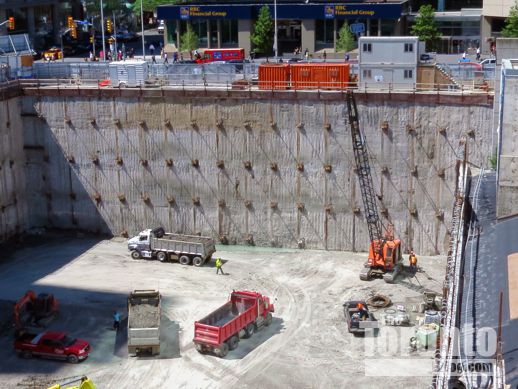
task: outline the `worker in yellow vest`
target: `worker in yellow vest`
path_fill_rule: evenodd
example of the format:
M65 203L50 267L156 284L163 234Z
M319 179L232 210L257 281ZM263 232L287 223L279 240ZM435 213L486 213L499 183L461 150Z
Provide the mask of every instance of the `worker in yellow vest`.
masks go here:
M221 270L221 274L225 274L222 269L222 263L221 258L217 258L216 261L216 263L217 273L218 275Z
M410 266L411 270L416 271L417 269L417 258L414 252L415 251L411 251L410 256L409 254L409 258Z

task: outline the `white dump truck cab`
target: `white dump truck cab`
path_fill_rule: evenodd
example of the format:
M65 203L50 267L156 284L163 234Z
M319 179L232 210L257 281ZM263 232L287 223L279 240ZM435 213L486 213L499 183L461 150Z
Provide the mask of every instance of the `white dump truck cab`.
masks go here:
M142 231L137 235L128 240L128 248L131 253L131 256L135 259L142 258L140 257L147 258L152 258L152 253L150 243L150 237L152 233L153 229L147 229Z

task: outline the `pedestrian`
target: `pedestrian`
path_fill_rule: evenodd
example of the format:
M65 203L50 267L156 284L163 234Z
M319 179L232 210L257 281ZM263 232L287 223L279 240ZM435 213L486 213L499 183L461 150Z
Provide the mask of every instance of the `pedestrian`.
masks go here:
M216 274L219 274L220 270L222 275L224 275L225 274L222 269L222 263L221 258L217 258L216 260L216 264L217 272Z
M306 49L304 55L306 61L310 60L309 59L309 52L307 48Z
M252 62L254 59L255 61L256 54L254 50L252 50L250 54Z
M466 59L467 54L465 50L462 55L462 59L465 60L466 60Z
M93 53L91 50L89 53L89 60L92 61L93 61L94 57Z
M149 50L151 55L154 55L155 48L152 42L149 46Z
M152 55L152 63L155 64L156 64L156 60L155 55Z
M368 317L368 312L364 305L362 303L358 303L357 306L358 312L358 316L360 320L366 320Z
M122 61L123 57L122 51L120 49L117 54L117 59L118 61Z
M167 52L164 52L163 56L164 62L163 60L164 64L168 64L168 56Z
M178 52L175 51L173 54L173 61L175 64L178 60Z
M479 61L480 61L481 55L480 47L477 47L476 52L476 60Z
M120 326L120 322L121 318L120 314L116 311L114 311L113 314L113 329L117 331L119 330Z
M346 62L349 61L350 57L349 53L347 51L345 54L345 60Z
M184 60L183 53L180 53L180 61L183 61Z
M409 258L410 266L411 270L416 271L417 269L417 258L414 252L415 251L411 251L410 256L409 254Z
M327 55L325 49L323 53L323 59L325 63L326 61Z

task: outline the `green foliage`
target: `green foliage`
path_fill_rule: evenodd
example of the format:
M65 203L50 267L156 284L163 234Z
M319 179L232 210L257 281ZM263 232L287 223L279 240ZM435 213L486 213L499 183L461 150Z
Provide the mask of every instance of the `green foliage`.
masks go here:
M183 34L181 36L180 41L180 50L182 51L186 51L191 52L196 49L198 48L198 38L197 34L193 31L191 24L187 24L187 31Z
M271 53L273 44L273 24L268 5L264 5L260 10L258 18L254 26L254 32L251 37L251 41L254 49L257 53L267 54Z
M438 41L441 36L435 18L434 10L432 6L428 4L420 7L419 13L411 30L411 34L419 37L419 40L426 42L426 49L429 50L436 48Z
M344 23L339 32L338 38L336 44L336 51L343 51L348 52L352 50L356 47L355 39L354 35L350 32L348 23Z
M162 5L164 5L175 4L179 2L176 0L135 0L135 1L132 6L133 11L136 15L140 15L140 11L141 3L142 1L143 11L151 12L155 12L157 6Z
M511 38L518 37L518 0L516 0L514 5L511 7L509 15L505 20L505 25L501 32L502 37L509 37Z
M125 1L123 0L103 0L103 10L105 17L111 17L111 12L120 10L126 8L124 7ZM86 0L86 10L89 15L100 15L100 0Z
M497 166L497 150L496 148L494 152L488 159L489 165L492 170L496 170Z

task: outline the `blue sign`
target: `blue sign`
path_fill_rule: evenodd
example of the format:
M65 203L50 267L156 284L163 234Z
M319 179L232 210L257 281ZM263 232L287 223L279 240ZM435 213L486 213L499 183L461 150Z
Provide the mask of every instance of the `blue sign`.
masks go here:
M324 8L324 15L325 19L334 19L335 14L335 10L333 5L325 5Z
M190 11L189 7L180 7L180 19L183 20L188 20L190 16Z
M354 23L349 26L351 33L358 34L365 32L365 25L362 23Z

